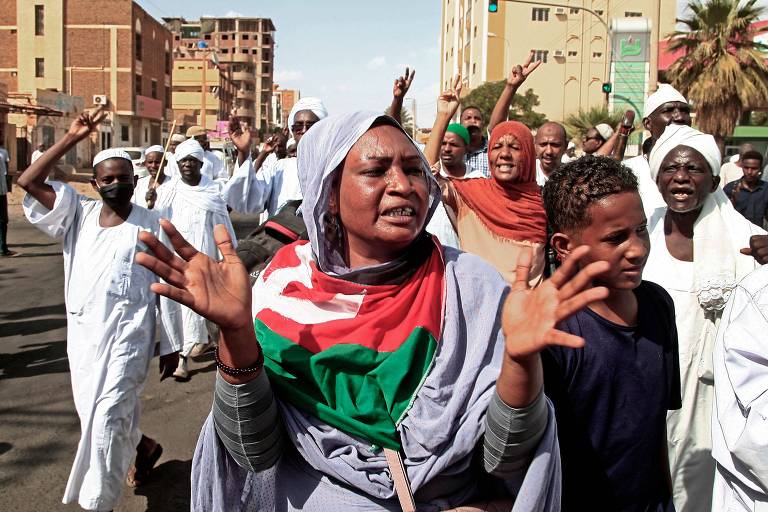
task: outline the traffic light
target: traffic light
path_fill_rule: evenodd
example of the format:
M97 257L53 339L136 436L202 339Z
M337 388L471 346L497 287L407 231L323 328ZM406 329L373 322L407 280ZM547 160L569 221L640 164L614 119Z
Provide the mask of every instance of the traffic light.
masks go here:
M606 94L610 94L612 91L612 85L610 82L606 82L602 84L602 92Z
M498 12L498 0L489 0L488 10L490 13L494 13Z

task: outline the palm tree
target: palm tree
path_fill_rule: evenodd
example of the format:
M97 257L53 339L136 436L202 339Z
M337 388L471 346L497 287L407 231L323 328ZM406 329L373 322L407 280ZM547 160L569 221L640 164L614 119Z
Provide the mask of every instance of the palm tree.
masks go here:
M623 116L622 112L609 113L608 109L603 105L599 106L593 107L586 111L580 109L577 113L569 115L564 122L564 124L569 140L576 140L581 141L584 136L589 129L601 123L605 123L614 128L620 123Z
M755 29L753 25L765 11L756 5L757 0L749 0L743 3L738 0L693 0L686 6L691 16L677 21L685 25L686 29L674 32L669 39L668 52L682 52L682 56L667 70L667 78L692 104L696 112L696 124L701 131L712 134L721 146L725 138L731 135L743 112L768 104L768 67L765 62L767 46L753 40L756 35L765 32L768 28Z

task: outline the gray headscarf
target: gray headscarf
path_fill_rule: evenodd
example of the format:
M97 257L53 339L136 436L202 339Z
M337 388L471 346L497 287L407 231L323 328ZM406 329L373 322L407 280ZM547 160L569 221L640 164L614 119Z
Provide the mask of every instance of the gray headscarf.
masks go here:
M297 149L299 181L303 197L301 208L318 266L326 274L343 275L350 272L343 258L342 248L334 246L332 237L327 236L327 227L332 220L329 215L328 206L331 197L335 172L352 147L375 122L380 121L398 128L416 148L413 141L391 117L371 111L361 111L348 114L330 116L315 124L301 139ZM438 186L421 151L422 166L428 186L429 196L429 210L425 220L424 229L438 206L441 194Z

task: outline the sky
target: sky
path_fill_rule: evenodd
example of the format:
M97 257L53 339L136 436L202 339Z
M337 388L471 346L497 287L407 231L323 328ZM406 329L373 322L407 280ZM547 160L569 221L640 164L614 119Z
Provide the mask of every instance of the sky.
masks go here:
M410 108L409 98L415 99L417 124L421 127L430 127L434 119L439 84L440 0L381 0L377 1L329 0L229 0L223 1L189 0L136 0L145 10L158 19L169 16L181 16L193 21L202 16L246 16L271 18L276 28L274 81L284 88L299 89L302 96L319 96L332 114L364 109L382 111L390 104L393 81L409 66L416 69L416 77L406 100L406 107ZM768 0L759 0L758 5L768 6ZM677 0L680 11L686 0Z
M383 112L392 99L392 83L409 66L416 69L415 78L406 100L407 108L410 96L416 99L417 125L432 126L439 80L439 46L440 2L436 0L397 0L375 1L307 0L276 1L252 0L229 0L216 2L197 0L137 0L138 4L157 19L169 16L182 16L191 21L205 15L219 16L236 15L271 18L276 28L274 81L284 88L299 89L302 96L318 96L324 101L330 113L340 113L363 109Z

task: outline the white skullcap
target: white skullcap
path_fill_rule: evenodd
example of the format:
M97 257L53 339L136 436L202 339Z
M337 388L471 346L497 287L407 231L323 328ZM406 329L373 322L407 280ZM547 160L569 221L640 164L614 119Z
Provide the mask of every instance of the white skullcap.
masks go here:
M718 176L721 168L721 153L713 136L698 131L688 126L672 124L667 126L664 132L655 143L649 156L649 163L652 179L656 181L663 160L672 150L681 145L695 149L704 156L711 170L713 176Z
M97 165L105 160L113 158L121 158L126 160L132 164L132 160L130 156L127 152L120 148L111 148L99 152L95 156L92 163L94 169Z
M175 151L175 156L177 163L186 157L191 156L204 163L204 151L199 142L194 139L188 139L178 145Z
M288 126L292 134L292 126L293 126L296 113L303 110L310 110L321 120L328 116L328 112L323 103L318 97L304 97L295 103L288 117Z
M164 151L164 147L160 145L152 145L145 150L144 153L145 156L150 154L151 153L156 152L163 153Z
M186 141L187 137L185 135L178 133L174 133L176 134L171 135L171 141L180 143Z
M669 102L679 102L688 104L688 102L681 93L669 84L660 84L657 91L650 95L646 100L644 106L644 117L647 118L662 105Z
M603 139L607 141L614 133L614 131L612 127L605 123L601 123L597 125L596 124L595 128Z

